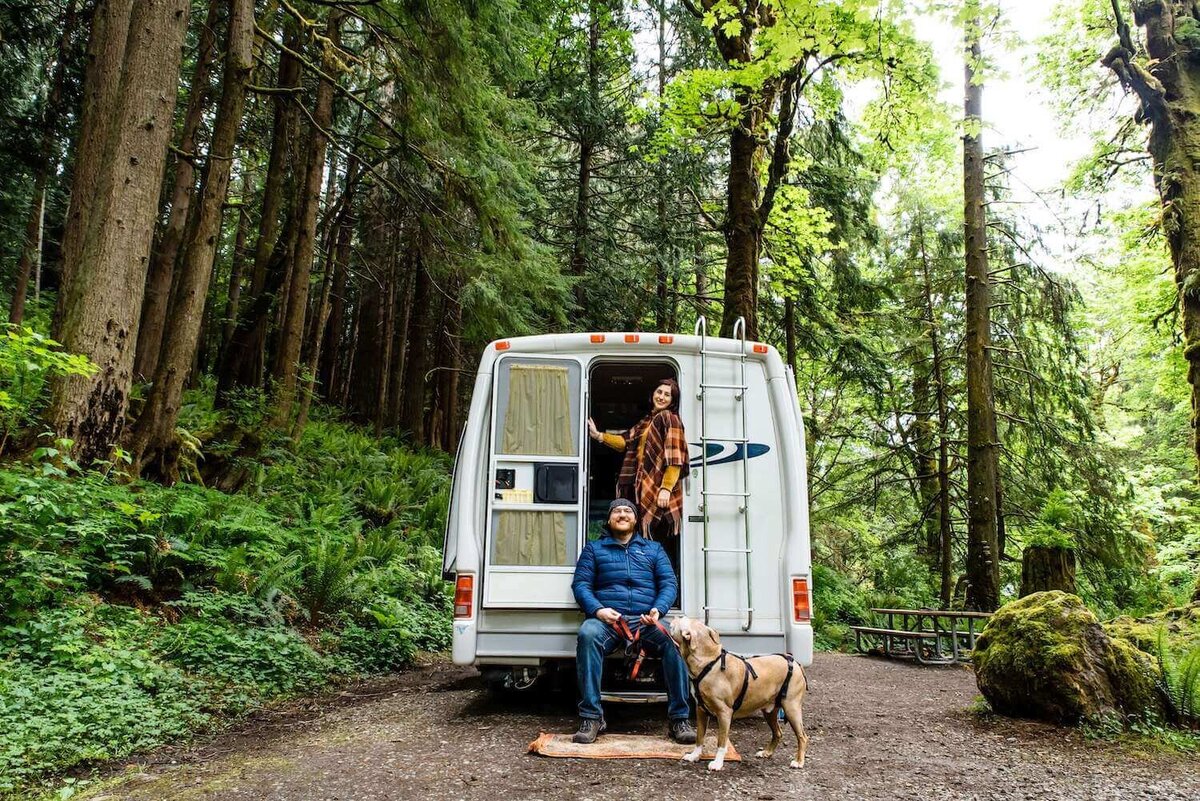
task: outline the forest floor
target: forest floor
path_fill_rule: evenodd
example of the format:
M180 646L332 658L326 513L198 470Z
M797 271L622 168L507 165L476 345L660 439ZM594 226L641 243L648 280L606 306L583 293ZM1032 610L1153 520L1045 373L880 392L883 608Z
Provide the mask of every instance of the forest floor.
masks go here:
M672 761L550 759L526 754L527 745L542 731L573 732L575 721L569 696L550 693L496 697L485 690L476 670L453 666L443 657L430 657L414 670L321 698L289 703L251 719L240 728L178 748L167 748L111 769L109 780L82 797L91 801L316 800L374 801L384 799L702 799L718 798L1125 799L1194 799L1200 797L1200 775L1193 758L1086 739L1079 731L973 713L977 691L971 672L963 667L924 667L842 654L818 654L809 674L811 689L804 712L811 741L805 770L787 768L794 744L790 731L773 760L757 760L751 755L767 738L762 718L735 722L732 739L746 759L718 773ZM610 709L609 726L620 731L665 734L664 710L658 706Z

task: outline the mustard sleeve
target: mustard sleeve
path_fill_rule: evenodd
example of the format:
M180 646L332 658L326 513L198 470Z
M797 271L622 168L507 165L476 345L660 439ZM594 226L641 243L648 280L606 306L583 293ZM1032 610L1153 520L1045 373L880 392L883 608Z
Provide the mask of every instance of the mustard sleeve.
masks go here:
M626 440L618 434L602 433L601 436L601 441L609 447L615 450L624 450L626 446Z
M669 491L673 489L680 475L681 467L672 465L666 468L664 472L664 476L661 488Z

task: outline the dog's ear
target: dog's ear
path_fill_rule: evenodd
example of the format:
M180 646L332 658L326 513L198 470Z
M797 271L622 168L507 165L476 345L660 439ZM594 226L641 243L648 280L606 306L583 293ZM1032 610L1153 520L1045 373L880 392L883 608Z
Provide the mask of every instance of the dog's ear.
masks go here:
M718 640L714 631L710 628L708 630L708 634L710 638L714 644L719 644Z

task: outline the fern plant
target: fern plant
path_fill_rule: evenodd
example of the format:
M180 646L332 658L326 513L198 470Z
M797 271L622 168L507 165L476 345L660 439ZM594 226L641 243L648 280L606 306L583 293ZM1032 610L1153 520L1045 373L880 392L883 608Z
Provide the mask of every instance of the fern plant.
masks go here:
M358 539L338 539L328 533L323 533L305 548L300 565L300 580L296 592L298 600L307 614L311 626L318 627L323 616L346 608L356 595L361 578L358 568L364 559L362 542Z
M1159 684L1163 695L1166 699L1168 715L1172 723L1194 729L1200 729L1200 646L1193 647L1177 660L1172 655L1167 645L1164 630L1158 631L1156 654L1159 670Z

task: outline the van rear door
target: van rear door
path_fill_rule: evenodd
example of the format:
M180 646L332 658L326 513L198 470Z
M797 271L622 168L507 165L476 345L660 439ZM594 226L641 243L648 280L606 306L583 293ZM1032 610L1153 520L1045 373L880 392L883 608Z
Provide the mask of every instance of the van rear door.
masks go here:
M516 354L499 358L494 367L492 407L494 411L489 449L489 482L483 606L487 608L574 608L570 586L583 535L584 505L582 364L577 359Z

